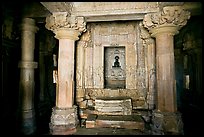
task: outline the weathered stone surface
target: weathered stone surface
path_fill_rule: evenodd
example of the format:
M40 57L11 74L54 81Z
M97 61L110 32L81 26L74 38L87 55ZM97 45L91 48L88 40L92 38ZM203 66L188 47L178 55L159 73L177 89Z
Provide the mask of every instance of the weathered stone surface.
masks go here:
M135 115L131 115L115 116L99 115L96 120L96 126L94 126L98 128L101 127L109 127L120 128L133 129L137 129L144 130L144 122L141 117L142 116Z
M181 115L179 112L175 113L169 112L162 112L154 111L153 113L152 122L152 126L151 124L152 129L152 133L153 135L157 135L172 134L183 135L183 124L182 120Z
M87 18L87 21L105 21L110 20L108 21L119 20L129 20L142 19L143 15L148 12L155 12L159 10L159 7L157 2L150 2L152 3L144 2L100 2L92 2L94 3L81 2L79 3L77 2L73 4L73 9L72 13L73 15L84 16Z
M140 98L141 94L138 90L132 89L113 89L115 90L111 89L86 89L86 95L89 99L90 97L94 102L97 97L128 97L132 99L132 107L135 109L139 108L140 109L145 109L149 106L147 106L147 102L145 97L141 97Z
M77 112L77 107L75 106L72 108L60 108L54 107L53 110L51 118L51 121L49 125L50 126L50 130L51 134L55 135L57 134L61 135L66 134L72 134L77 131L75 130L77 126L79 123Z
M54 135L71 135L75 133L76 133L76 127L72 127L64 125L55 125L57 126L50 125L50 127L52 127L50 131L51 134Z
M56 36L59 40L59 36L61 39L63 34L63 39L65 37L71 39L76 40L80 39L78 37L81 33L86 31L86 23L84 19L84 17L82 17L70 16L68 12L54 12L54 13L46 18L46 23L45 27L49 30L53 31L56 35L55 38ZM66 33L68 31L72 33ZM65 32L66 34L65 36L64 34Z
M149 29L155 28L161 26L170 25L174 25L178 27L179 29L185 25L186 25L187 21L190 17L190 12L186 11L183 7L179 6L167 6L163 8L161 12L154 13L145 15L143 22L145 27Z
M187 21L190 17L190 12L189 12L185 10L180 6L166 6L159 12L145 15L143 22L144 26L145 27L150 31L151 35L151 36L156 38L156 63L157 93L157 110L164 112L175 112L177 111L176 96L175 83L176 85L175 78L175 74L174 53L174 49L173 36L177 34L178 34L179 29L181 29L185 24L186 26ZM167 97L168 95L168 98L164 98Z
M154 82L154 78L148 80L148 75L152 75L150 70L154 65L149 66L148 68L147 63L147 53L150 53L147 50L147 45L154 41L149 40L150 42L145 45L142 44L142 40L140 36L142 32L140 26L141 22L131 21L124 24L119 22L103 23L93 23L87 24L87 31L78 42L77 46L78 50L77 54L77 61L79 65L77 65L76 80L77 91L76 95L82 96L80 88L84 89L85 99L91 99L94 101L96 97L110 97L127 96L131 98L133 102L133 108L146 109L148 108L147 98L147 94L148 96L148 102L153 99L154 94L148 94L148 83L149 81ZM110 48L111 47L124 48L124 59L119 63L123 66L124 75L123 80L119 82L121 86L119 90L111 89L105 85L107 81L113 85L118 88L118 84L115 80L111 79L105 80L108 75L105 63L106 57L104 56L106 48ZM152 58L155 54L150 54L148 58ZM155 105L151 102L151 106ZM125 65L122 65L123 61ZM122 57L119 58L122 59ZM112 62L111 65L112 68Z
M87 106L87 100L83 100L85 101L79 102L79 107L82 108L86 108Z
M24 18L21 25L22 37L21 44L22 42L21 50L22 48L21 55L21 62L20 60L18 66L21 70L20 71L19 93L19 102L20 112L19 116L21 124L20 129L23 135L24 134L28 135L30 134L34 134L36 130L35 112L34 107L34 91L35 93L34 69L37 68L37 62L34 62L34 58L35 40L35 33L36 33L38 29L35 25L35 20L34 20L30 18Z
M91 115L89 115L86 121L86 128L94 128L95 126L95 121L97 117L97 115L93 114Z

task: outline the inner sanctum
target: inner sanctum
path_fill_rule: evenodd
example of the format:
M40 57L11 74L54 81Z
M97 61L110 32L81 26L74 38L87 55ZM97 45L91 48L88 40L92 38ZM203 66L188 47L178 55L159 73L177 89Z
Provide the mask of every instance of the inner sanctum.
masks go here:
M23 3L20 7L16 6L17 2L10 3L6 2L3 5L2 36L2 76L3 116L4 122L2 123L6 133L10 133L15 128L15 134L32 135L36 134L51 135L79 135L83 134L134 135L185 135L198 133L202 130L195 122L199 121L203 94L202 87L202 55L201 14L202 4L198 2L83 2L39 2Z

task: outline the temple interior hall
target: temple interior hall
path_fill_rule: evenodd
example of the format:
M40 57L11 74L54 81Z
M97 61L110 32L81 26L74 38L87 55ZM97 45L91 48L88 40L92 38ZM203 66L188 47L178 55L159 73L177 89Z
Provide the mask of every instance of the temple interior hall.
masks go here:
M201 134L203 121L202 108L203 97L202 84L202 2L71 2L20 2L15 1L11 2L1 2L2 14L1 75L1 125L3 133L10 135L197 135Z

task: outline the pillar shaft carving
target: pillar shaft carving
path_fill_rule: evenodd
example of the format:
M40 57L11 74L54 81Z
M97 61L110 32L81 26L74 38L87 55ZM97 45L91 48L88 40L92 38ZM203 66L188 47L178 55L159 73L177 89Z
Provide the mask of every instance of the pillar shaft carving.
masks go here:
M148 31L149 30L146 30L142 24L143 23L139 24L140 26L140 30L141 34L140 37L142 40L144 46L147 46L147 64L148 80L148 85L149 85L148 89L147 98L148 108L150 109L154 109L155 105L155 101L156 85L156 81L155 64L156 57L155 54L155 42L154 40L150 35Z
M168 7L164 7L163 10L157 13L154 13L145 15L143 22L144 23L144 27L148 28L151 32L151 29L163 26L177 26L178 28L179 29L185 25L186 25L187 21L190 17L190 12L186 11L180 6L166 6Z
M68 12L54 12L52 15L47 17L46 19L46 23L45 27L49 30L53 31L56 35L55 37L59 39L63 39L67 38L68 39L76 40L80 39L77 37L82 34L81 33L86 31L86 23L84 17L82 17L70 16Z

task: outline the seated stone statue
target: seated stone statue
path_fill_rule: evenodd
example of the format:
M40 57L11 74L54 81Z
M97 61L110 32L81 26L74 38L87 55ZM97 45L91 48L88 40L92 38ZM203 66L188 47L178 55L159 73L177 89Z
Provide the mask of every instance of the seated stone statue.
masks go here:
M118 60L119 60L119 57L117 56L115 56L115 60L113 68L114 67L120 67L120 64Z

